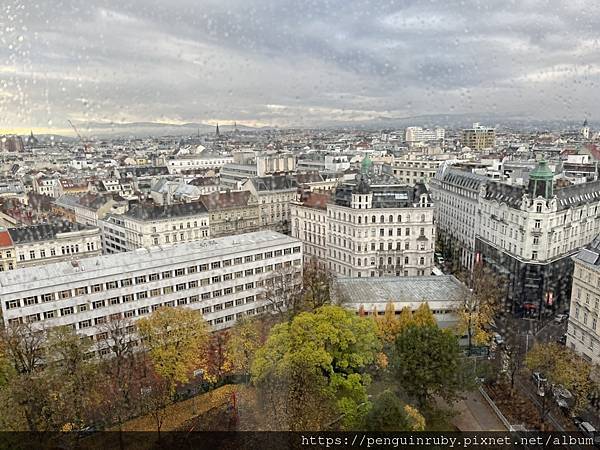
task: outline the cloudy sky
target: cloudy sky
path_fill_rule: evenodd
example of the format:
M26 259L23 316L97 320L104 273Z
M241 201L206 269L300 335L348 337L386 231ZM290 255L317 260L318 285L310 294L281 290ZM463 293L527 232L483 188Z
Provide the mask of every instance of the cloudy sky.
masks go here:
M250 125L309 126L431 114L488 112L493 114L548 119L600 118L600 61L599 42L600 18L595 0L544 1L360 0L51 0L3 0L0 12L0 129L66 129L68 119L75 121L125 122L142 121L167 122L241 123Z

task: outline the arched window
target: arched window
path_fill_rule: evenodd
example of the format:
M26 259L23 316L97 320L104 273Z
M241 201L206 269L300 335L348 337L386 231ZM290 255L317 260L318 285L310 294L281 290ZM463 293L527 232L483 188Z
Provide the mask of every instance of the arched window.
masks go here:
M361 218L363 217L359 216L358 217L358 223L361 224Z
M391 214L389 217L389 223L392 223L393 221L393 217Z
M380 217L380 223L384 223L384 217L382 214Z
M398 222L401 223L402 221L402 215L398 215Z

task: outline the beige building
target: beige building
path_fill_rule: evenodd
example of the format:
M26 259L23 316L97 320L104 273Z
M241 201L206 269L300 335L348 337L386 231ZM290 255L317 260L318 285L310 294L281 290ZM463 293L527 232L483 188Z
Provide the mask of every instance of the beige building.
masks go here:
M38 266L68 260L87 258L100 255L102 251L102 242L100 230L96 227L91 227L65 221L66 222L47 223L8 229L14 248L16 258L16 267L20 268Z
M259 205L260 225L261 229L269 229L281 232L285 234L289 234L290 228L290 203L296 199L298 185L296 181L293 177L286 175L273 175L264 177L256 177L248 180L242 184L242 190L250 192L257 200Z
M492 149L495 145L495 128L480 126L479 123L474 123L472 128L462 130L462 143L463 147L468 147L473 150Z
M322 194L307 193L291 206L292 236L303 241L305 257L325 262L330 270L338 276L357 277L411 276L424 276L431 275L434 264L435 227L433 221L433 205L428 192L423 184L412 186L401 185L393 178L371 173L367 176L363 171L354 182L348 182L338 187L330 201Z
M569 319L567 334L567 345L593 364L600 364L600 329L598 325L598 319L600 315L600 238L597 237L591 244L577 253L573 258L574 266Z
M260 222L258 202L256 198L248 191L235 191L233 192L217 192L201 196L200 200L207 210L209 215L210 237L218 237L258 231Z
M3 229L0 233L0 271L12 270L16 268L16 253L12 239L9 232Z

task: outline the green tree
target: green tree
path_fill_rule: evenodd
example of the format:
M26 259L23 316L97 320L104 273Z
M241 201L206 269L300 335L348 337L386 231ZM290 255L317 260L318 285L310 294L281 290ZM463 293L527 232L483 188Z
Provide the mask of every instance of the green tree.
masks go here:
M198 311L186 308L175 308L165 307L154 311L150 317L139 320L137 324L142 341L147 350L157 375L165 379L168 383L171 393L174 393L177 383L184 383L188 381L191 372L205 364L203 349L208 341L208 326Z
M367 371L375 362L381 347L373 321L364 319L338 306L324 306L311 313L306 312L298 315L290 322L277 325L273 328L265 344L258 352L252 366L252 379L257 389L263 414L273 428L283 430L320 430L341 417L340 424L347 428L358 425L369 406L365 387L371 382Z
M425 420L421 414L415 408L403 403L396 394L389 390L385 390L373 400L373 405L366 415L365 420L365 430L374 432L381 431L385 432L394 431L422 431L425 427Z
M429 325L421 326L412 324L400 333L395 344L395 353L392 363L397 378L408 395L416 400L420 408L426 407L433 396L437 396L451 402L462 388L462 370L460 358L460 351L457 337L448 330L443 330L436 326Z

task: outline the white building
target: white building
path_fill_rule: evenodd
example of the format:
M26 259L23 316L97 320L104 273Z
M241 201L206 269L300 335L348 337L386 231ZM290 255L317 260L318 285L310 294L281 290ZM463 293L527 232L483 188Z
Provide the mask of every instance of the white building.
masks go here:
M90 227L68 222L56 222L58 223L42 224L8 229L15 248L17 268L22 268L49 264L61 261L92 257L102 254L102 243L100 230L96 227Z
M221 184L232 189L239 189L248 178L263 177L274 174L284 174L294 172L296 168L296 160L294 156L291 152L266 152L260 153L253 150L246 150L237 152L233 154L233 161L224 166L220 172Z
M212 240L144 249L122 254L100 256L75 263L67 262L1 273L0 284L2 291L2 312L6 325L23 322L38 323L46 328L58 326L71 326L80 334L101 342L101 325L112 319L121 318L136 320L161 307L186 307L200 311L214 330L230 327L241 317L259 314L269 309L269 301L264 298L264 282L284 267L296 268L289 287L294 290L301 281L302 265L302 253L300 241L274 232L264 231L231 237L225 237ZM107 348L97 348L101 355L109 353Z
M594 365L600 364L600 329L598 325L598 319L600 315L600 238L597 237L587 248L583 249L573 257L574 267L570 306L570 311L566 345L574 350Z
M208 239L210 235L209 226L209 215L205 206L200 202L178 204L162 206L139 204L132 207L124 214L108 214L104 220L99 221L104 242L104 249L106 253L125 252L140 248L183 242L190 242L203 239Z
M361 277L405 276L423 276L430 275L434 266L435 228L433 222L433 204L424 185L410 186L400 185L395 179L371 174L369 178L363 173L353 182L346 183L337 188L331 201L325 194L307 193L294 203L291 210L292 236L301 239L304 244L305 258L314 258L325 263L332 272L340 276Z
M410 143L415 143L431 141L439 141L445 139L445 132L444 128L426 129L421 128L423 127L407 127L405 131L405 142Z
M189 155L185 155L170 157L166 162L170 174L180 174L184 172L191 171L215 169L220 169L225 165L233 162L233 157L229 156L212 155L194 154Z
M572 269L572 256L582 247L590 243L600 232L600 182L596 181L554 188L554 175L545 161L541 161L530 174L527 186L518 186L492 181L465 171L449 169L442 173L435 190L436 214L442 250L446 259L460 263L465 267L472 267L473 262L481 261L505 277L507 303L514 314L528 316L540 319L565 308L568 303Z

